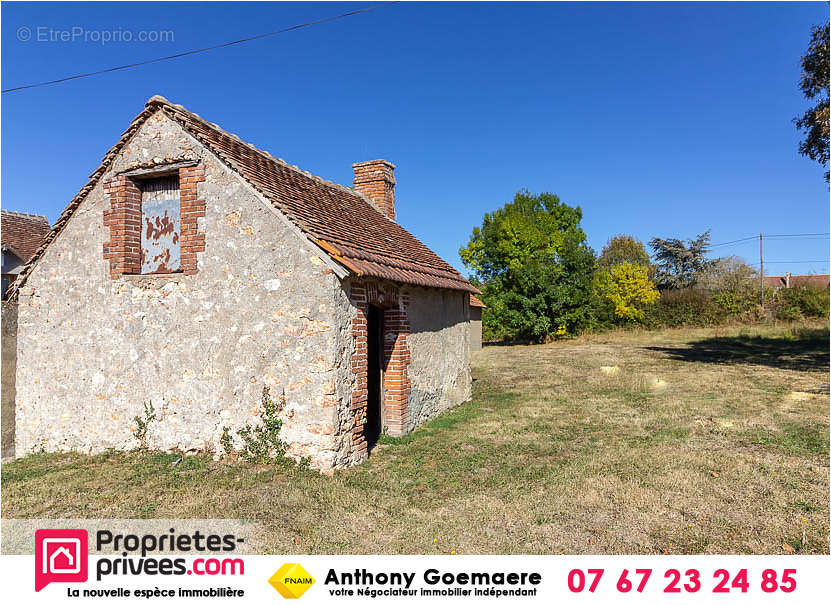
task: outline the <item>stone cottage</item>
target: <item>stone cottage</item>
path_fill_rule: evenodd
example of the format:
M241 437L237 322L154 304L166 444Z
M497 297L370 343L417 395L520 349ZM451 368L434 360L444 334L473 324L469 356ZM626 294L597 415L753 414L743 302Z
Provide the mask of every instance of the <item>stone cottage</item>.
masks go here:
M324 470L362 462L382 432L397 437L470 398L469 294L478 292L460 274L395 222L394 165L382 159L354 164L354 189L336 185L271 156L183 108L157 96L151 98L62 214L42 247L24 268L11 293L18 305L18 347L15 448L17 456L37 450L93 452L137 447L135 419L151 401L158 417L148 425L146 441L150 448L219 451L224 426L234 430L258 423L263 386L282 404L283 432L292 457L310 456L313 467Z

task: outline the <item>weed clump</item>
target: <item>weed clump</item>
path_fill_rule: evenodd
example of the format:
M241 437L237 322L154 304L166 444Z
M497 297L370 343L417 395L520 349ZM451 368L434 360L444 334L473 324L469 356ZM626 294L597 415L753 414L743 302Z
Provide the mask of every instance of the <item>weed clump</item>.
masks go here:
M142 449L147 449L147 433L149 425L152 421L157 419L157 416L151 400L149 403L144 403L144 412L143 416L135 416L133 420L135 425L134 437L139 441L139 447Z
M280 435L283 423L279 416L285 405L285 400L282 395L277 402L271 398L269 388L264 386L261 398L261 423L253 426L247 425L236 431L237 440L241 442L242 447L235 449L234 444L235 439L229 426L223 426L220 442L226 455L230 457L239 457L251 463L262 464L274 464L284 467L291 467L297 465L308 468L310 457L303 457L299 462L287 455L287 443L281 439Z

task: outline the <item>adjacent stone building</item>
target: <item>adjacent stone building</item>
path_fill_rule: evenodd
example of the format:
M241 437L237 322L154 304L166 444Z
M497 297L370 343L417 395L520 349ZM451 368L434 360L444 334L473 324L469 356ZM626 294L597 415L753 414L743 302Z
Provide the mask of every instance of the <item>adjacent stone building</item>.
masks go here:
M12 456L14 452L14 422L17 324L17 308L15 303L7 300L8 290L22 269L44 242L51 228L45 216L2 210L0 214L0 238L2 242L2 409L2 436L0 440L3 458Z
M18 346L15 455L36 451L131 449L138 445L134 420L151 401L158 417L148 425L146 441L151 448L219 451L224 427L234 430L258 423L263 386L282 404L283 436L293 457L310 456L314 467L325 470L363 461L381 433L399 436L470 397L469 294L478 292L460 274L395 222L394 165L383 160L354 164L354 189L331 183L278 159L157 95L148 102L58 220L43 247L25 268L11 292L18 303Z
M482 301L472 294L470 296L470 317L469 321L470 331L470 346L473 351L482 349L482 315L483 309L487 307Z

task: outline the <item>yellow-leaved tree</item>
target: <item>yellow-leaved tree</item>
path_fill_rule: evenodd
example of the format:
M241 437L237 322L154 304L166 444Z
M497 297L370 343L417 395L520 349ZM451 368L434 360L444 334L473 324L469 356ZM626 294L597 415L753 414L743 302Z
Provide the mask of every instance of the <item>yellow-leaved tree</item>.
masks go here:
M600 271L597 276L596 286L597 294L607 299L613 304L615 316L625 321L636 323L644 319L644 306L653 304L659 300L659 294L654 284L649 278L649 269L645 266L633 264L627 261Z

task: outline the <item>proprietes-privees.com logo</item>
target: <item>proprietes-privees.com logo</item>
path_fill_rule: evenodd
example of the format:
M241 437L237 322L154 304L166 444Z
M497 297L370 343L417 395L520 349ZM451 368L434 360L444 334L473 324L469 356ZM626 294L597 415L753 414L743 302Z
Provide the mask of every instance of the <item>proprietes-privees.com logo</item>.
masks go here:
M148 557L148 555L161 552L202 553L232 552L245 540L230 534L223 535L205 534L197 531L192 534L178 534L171 528L168 533L157 535L114 534L106 530L95 531L95 551L102 554L106 549L123 554L119 557L101 557L96 561L95 580L99 581L108 576L198 575L202 576L227 575L244 575L244 562L241 558L219 557L195 558L190 565L183 557ZM87 581L89 573L88 567L89 541L88 531L81 529L41 529L35 531L35 590L40 591L50 583L59 582L73 583ZM140 557L127 557L137 553Z

